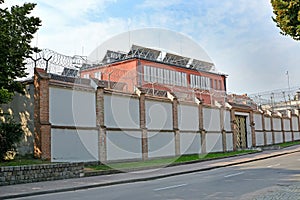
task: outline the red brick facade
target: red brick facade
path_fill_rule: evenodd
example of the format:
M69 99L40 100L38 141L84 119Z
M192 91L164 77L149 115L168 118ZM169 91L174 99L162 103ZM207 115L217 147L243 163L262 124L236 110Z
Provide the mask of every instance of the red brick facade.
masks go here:
M132 59L121 61L115 63L109 64L102 66L85 69L81 70L81 77L83 78L88 76L90 78L96 78L94 73L101 72L101 79L106 81L126 83L127 87L125 92L133 92L135 86L140 87L153 89L167 91L177 91L183 93L188 93L188 91L192 91L191 84L190 75L194 75L199 76L206 77L210 79L210 87L215 90L220 91L226 92L226 76L222 74L200 71L183 67L152 61L142 59L132 58ZM181 86L176 86L164 84L151 83L144 80L144 66L149 66L154 67L160 69L166 69L172 71L181 72L186 74L187 87ZM195 93L198 98L202 100L204 104L211 104L211 96L209 90L195 89L199 93ZM225 100L219 99L215 99L218 100L223 101Z

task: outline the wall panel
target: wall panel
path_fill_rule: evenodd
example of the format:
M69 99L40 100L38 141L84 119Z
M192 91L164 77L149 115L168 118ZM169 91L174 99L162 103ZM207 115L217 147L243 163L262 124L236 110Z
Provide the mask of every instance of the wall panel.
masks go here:
M133 98L125 96L111 95L105 95L104 98L104 112L105 122L104 122L107 127L116 128L139 128L139 101L137 98Z
M142 159L142 153L141 136L141 132L135 131L124 131L126 132L118 131L107 131L107 160L115 160L136 159Z
M148 129L163 130L172 130L173 128L172 115L172 104L163 102L146 100L145 102L146 112L146 126Z
M229 151L233 151L233 134L231 133L227 133L226 136L226 150Z
M232 131L231 128L231 124L230 111L226 110L225 109L224 116L224 129L227 131Z
M257 132L255 133L256 135L256 146L263 146L264 144L264 133L262 132Z
M253 117L254 115L255 129L258 130L262 130L263 129L262 126L262 115L260 114L254 114Z
M299 126L298 125L298 117L294 116L292 118L292 127L293 125L292 130L297 131L298 131Z
M283 141L283 137L282 132L275 132L274 134L275 138L275 142L276 144L284 142Z
M267 130L271 130L271 118L269 117L265 117L265 129Z
M294 140L300 140L300 132L294 132Z
M204 127L205 130L210 131L220 131L220 110L218 109L203 108Z
M266 132L267 141L267 145L273 144L272 136L272 132Z
M283 119L284 125L284 130L287 131L291 130L290 123L290 119Z
M289 142L292 141L292 132L285 132L285 142Z
M190 133L180 133L180 151L182 155L185 154L200 154L201 152L201 139L200 134Z
M182 130L199 130L199 115L198 108L197 106L179 105L178 108L178 113L179 129Z
M53 162L85 162L98 161L98 131L94 130L77 130L55 129L51 129L51 155L52 153L51 160Z
M148 154L149 158L158 157L171 156L175 156L175 142L174 133L172 132L156 133L148 132Z
M212 152L219 152L223 151L222 134L220 133L209 133L207 134L206 135L206 149L207 153Z
M282 130L281 123L281 119L279 118L273 118L273 129L276 130Z
M54 87L49 87L49 120L52 125L69 126L74 126L95 127L96 125L95 93L84 91L79 91L75 90L58 88Z

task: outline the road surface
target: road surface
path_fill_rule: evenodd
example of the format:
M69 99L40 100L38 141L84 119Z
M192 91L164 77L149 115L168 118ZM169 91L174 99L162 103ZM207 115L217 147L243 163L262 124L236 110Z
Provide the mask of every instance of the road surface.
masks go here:
M27 199L34 200L50 200L54 199L58 200L77 199L94 200L92 199L111 200L115 199L132 200L145 200L168 199L173 200L188 199L186 200L213 199L300 199L300 152L259 161L206 171L188 174L150 181L131 183L76 191L19 198L23 200Z

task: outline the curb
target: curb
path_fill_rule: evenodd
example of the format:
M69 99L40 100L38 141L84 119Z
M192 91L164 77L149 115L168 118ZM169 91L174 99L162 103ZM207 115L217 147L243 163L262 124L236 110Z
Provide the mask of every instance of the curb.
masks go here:
M270 158L279 157L279 156L288 155L293 153L300 152L299 148L298 150L293 151L281 153L273 155L266 156L261 158L252 159L228 164L218 165L216 166L199 169L194 170L177 172L163 175L153 176L154 177L138 178L134 179L117 181L105 183L102 183L91 185L80 186L61 189L59 189L44 191L35 192L20 194L13 195L9 195L4 197L0 197L0 200L4 199L8 199L24 197L35 196L40 195L57 193L64 192L74 191L100 187L109 186L128 183L139 182L153 180L170 177L174 176L187 174L204 171L208 171L214 169L215 169L232 166L240 164L248 163L256 161L263 160Z

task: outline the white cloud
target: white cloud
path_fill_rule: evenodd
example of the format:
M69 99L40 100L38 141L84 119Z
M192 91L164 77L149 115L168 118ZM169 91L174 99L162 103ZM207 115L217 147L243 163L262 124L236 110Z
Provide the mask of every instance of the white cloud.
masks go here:
M138 7L143 8L150 9L148 8L155 9L163 9L170 6L178 4L183 1L181 0L170 0L166 1L158 0L145 0L143 3L138 6Z
M240 93L260 91L286 87L286 80L285 71L289 69L291 86L300 84L298 80L300 58L296 55L300 50L299 44L291 39L280 35L279 30L272 21L272 8L269 1L255 0L222 0L192 0L188 1L176 0L163 1L159 0L146 0L139 4L132 0L131 6L132 10L129 15L110 16L110 10L106 10L107 6L116 3L116 10L119 3L115 0L75 0L71 1L63 0L31 0L38 3L34 13L43 20L43 24L39 32L38 41L40 48L49 48L68 55L81 54L83 49L86 56L103 41L111 36L128 30L130 21L130 29L149 27L166 28L186 34L193 38L204 48L215 63L218 69L229 74L228 81L228 90ZM12 5L26 1L20 0L7 0L7 5ZM107 14L102 15L103 11Z

